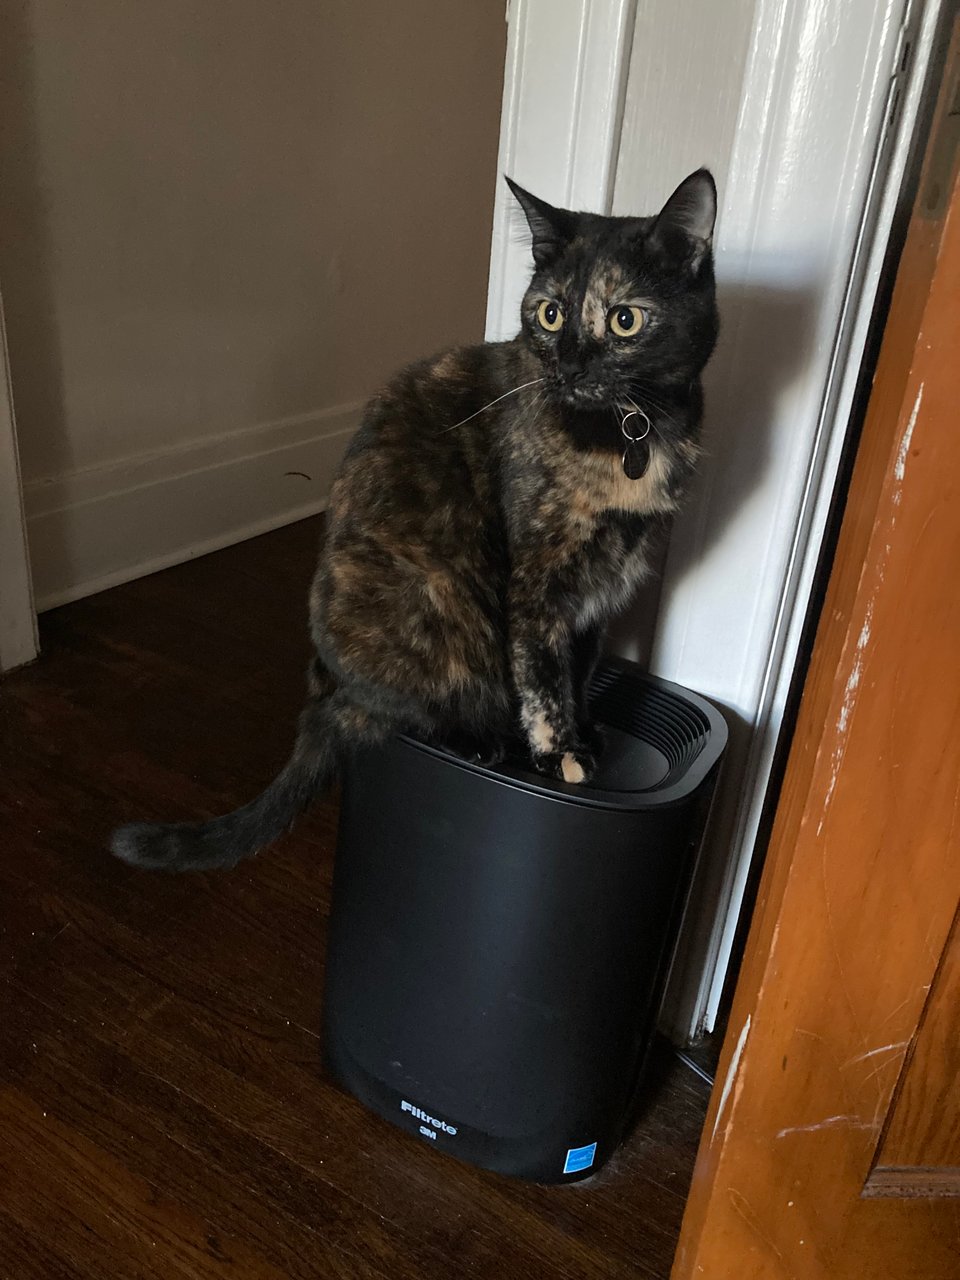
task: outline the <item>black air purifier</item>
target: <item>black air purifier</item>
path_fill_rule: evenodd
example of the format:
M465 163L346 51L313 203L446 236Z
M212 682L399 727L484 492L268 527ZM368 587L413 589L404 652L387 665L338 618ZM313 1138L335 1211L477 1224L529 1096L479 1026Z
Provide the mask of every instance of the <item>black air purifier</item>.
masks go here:
M692 866L726 739L726 725L714 707L693 693L645 675L633 664L609 659L599 669L592 687L592 713L607 737L600 769L588 787L553 782L517 766L483 768L405 736L353 760L344 779L328 951L324 1020L324 1058L332 1075L369 1108L433 1146L488 1169L541 1182L571 1181L594 1173L618 1146L630 1115Z

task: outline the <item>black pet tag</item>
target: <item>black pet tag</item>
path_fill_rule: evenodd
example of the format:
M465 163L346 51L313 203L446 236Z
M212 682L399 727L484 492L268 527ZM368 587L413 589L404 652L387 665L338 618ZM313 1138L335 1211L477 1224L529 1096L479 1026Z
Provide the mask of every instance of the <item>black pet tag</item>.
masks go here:
M622 464L625 475L632 480L637 480L643 477L650 465L650 450L648 441L651 425L649 418L642 410L632 410L623 417L621 424L621 430L625 440L625 445L622 456ZM634 429L639 425L639 419L643 419L643 429L638 432ZM629 419L637 419L634 424Z

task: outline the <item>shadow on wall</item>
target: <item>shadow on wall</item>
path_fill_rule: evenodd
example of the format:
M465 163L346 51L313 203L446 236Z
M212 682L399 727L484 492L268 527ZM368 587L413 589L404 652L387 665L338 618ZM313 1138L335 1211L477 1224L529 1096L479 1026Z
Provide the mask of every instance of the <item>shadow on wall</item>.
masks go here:
M697 532L709 518L711 529L710 546L719 543L763 481L772 455L771 425L776 419L776 405L801 378L812 338L818 292L816 281L794 288L785 285L757 287L732 281L717 282L722 335L705 377L704 459L679 521L692 523ZM610 649L649 667L658 613L669 604L670 588L661 580L668 554L672 557L672 583L679 583L703 553L700 537L688 535L680 539L665 538L651 578L640 589L632 604L610 629ZM733 738L728 758L735 754Z
M814 338L819 282L811 278L794 287L787 282L762 286L723 280L717 285L722 327L720 343L706 375L706 406L703 461L685 513L678 518L700 529L710 522L709 543L687 536L673 545L673 580L678 584L704 552L720 544L765 478L775 445L770 429L782 401L788 399L803 375ZM795 431L810 431L809 448L800 452L809 457L817 423L797 420Z
M815 323L821 282L812 270L804 280L805 259L772 263L769 276L779 280L759 287L729 279L717 285L722 327L721 340L706 378L705 457L686 510L679 516L670 551L670 580L658 595L659 609L669 608L672 592L709 555L725 555L732 592L742 598L744 567L723 546L766 479L774 457L788 450L805 469L812 455L818 420L798 405L793 439L773 439L773 423L790 419L784 411L800 384L816 340ZM671 973L665 1008L681 1002L703 964L702 927L717 928L716 909L729 868L727 859L716 852L730 846L741 809L741 784L751 753L764 750L768 727L755 725L729 703L721 706L730 734L720 787L692 882L686 917L695 927L684 927ZM653 625L645 620L649 658L652 648ZM671 1030L684 1034L679 1025Z

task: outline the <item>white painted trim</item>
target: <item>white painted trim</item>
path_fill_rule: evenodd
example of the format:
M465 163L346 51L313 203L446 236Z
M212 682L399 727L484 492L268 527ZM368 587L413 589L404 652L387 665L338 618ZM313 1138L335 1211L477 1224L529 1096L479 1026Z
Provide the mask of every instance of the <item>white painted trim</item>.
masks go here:
M780 0L759 0L757 37L747 75L718 251L718 279L734 282L744 301L726 313L728 344L718 357L708 401L715 442L693 510L678 521L668 560L652 665L661 675L698 688L733 710L741 723L740 748L702 861L665 1007L668 1028L678 1038L713 1028L719 1006L841 456L842 447L934 30L938 3L927 4L895 147L886 146L884 132L905 4L900 0L813 0L785 7ZM766 421L757 422L757 386L769 378L768 351L750 315L750 293L775 289L807 291L810 299L796 339L803 358L802 373L771 398ZM724 512L724 492L749 470L750 431L765 431L771 444L766 472L738 513ZM815 96L807 62L825 91Z
M752 803L742 806L735 847L742 851L730 870L730 904L718 935L717 964L706 998L703 1021L707 1030L714 1027L723 993L724 981L762 812L765 786L772 768L784 709L788 699L844 443L843 425L849 420L890 236L898 209L934 44L941 5L937 2L915 5L908 34L914 50L905 83L898 86L903 100L896 122L877 157L856 256L826 392L820 427L820 449L814 458L788 575L783 612L774 641L747 778L754 779Z
M519 305L532 271L529 243L502 175L510 176L534 193L558 205L604 213L611 212L636 0L511 0L486 325L487 340L496 341L514 336L519 328Z
M900 200L936 34L940 3L916 4L909 31L913 52L905 83L899 86L903 104L877 158L826 393L820 427L820 448L814 458L788 574L783 610L772 648L752 752L745 775L753 792L750 803L741 807L729 875L730 905L717 927L717 962L705 999L702 1021L708 1031L715 1025L764 804L766 786L773 765L783 714L789 695L844 444L844 424L849 421L889 241Z
M904 154L899 143L878 212L876 164L905 0L756 0L755 11L731 3L730 20L752 24L729 170L718 174L723 195L717 234L717 274L724 295L723 336L707 380L707 457L696 493L675 528L665 572L653 669L728 706L741 721L716 816L691 898L664 1008L665 1027L682 1040L712 1021L720 992L836 472L851 394ZM512 0L499 169L555 203L610 213L611 166L616 168L636 6L575 0ZM517 331L518 303L530 271L528 244L501 183L497 191L487 323L488 339L506 338ZM681 62L684 41L675 39L676 77L698 77L698 60L716 56L701 40L696 56ZM657 173L648 180L668 193L683 172ZM617 189L618 207L632 207L632 193ZM682 121L687 139L696 122Z
M351 404L210 437L165 451L146 453L98 467L30 482L24 492L38 606L42 611L259 534L323 510L338 462L361 417L362 404Z
M33 603L30 567L23 510L18 451L2 307L0 299L0 673L34 660L38 652L36 617Z

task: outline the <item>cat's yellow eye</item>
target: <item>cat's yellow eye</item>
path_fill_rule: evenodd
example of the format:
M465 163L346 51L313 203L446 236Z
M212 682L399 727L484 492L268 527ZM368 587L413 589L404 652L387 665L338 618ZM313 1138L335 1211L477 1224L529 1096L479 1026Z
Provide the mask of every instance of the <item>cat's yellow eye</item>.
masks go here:
M608 321L611 332L617 337L632 337L637 335L643 327L646 319L643 309L637 306L622 306L612 308L608 314Z
M558 303L552 300L546 300L540 303L537 312L537 318L541 327L548 332L554 333L560 330L564 323L563 313Z

